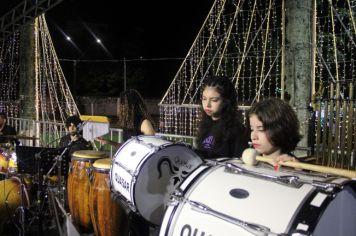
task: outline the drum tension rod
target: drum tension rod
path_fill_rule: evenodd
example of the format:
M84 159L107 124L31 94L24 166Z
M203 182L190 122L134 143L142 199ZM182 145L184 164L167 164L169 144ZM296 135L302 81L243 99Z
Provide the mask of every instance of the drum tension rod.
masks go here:
M240 167L233 163L226 163L225 167L225 171L232 173L245 175L255 177L261 179L261 178L267 180L278 183L283 185L290 186L296 188L300 188L303 184L303 182L299 181L299 177L295 176L275 176L256 172L247 170L241 167Z
M236 174L239 174L246 175L270 181L287 186L293 187L295 188L299 188L304 184L310 184L314 187L326 193L330 193L332 194L341 189L342 189L342 185L335 183L327 183L320 181L312 180L312 181L300 179L298 176L284 175L279 176L275 176L247 170L233 163L229 162L225 164L225 171Z
M209 214L225 221L236 225L240 227L253 234L253 235L262 236L272 235L285 236L285 234L278 234L271 232L270 228L267 227L262 225L248 222L238 219L220 212L213 209L202 203L196 201L188 200L189 199L185 200L191 205L192 209L202 213L205 214Z

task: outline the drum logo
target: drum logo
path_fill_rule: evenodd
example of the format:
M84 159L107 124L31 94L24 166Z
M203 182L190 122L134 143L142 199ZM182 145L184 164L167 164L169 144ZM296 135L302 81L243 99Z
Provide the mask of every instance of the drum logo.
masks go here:
M169 170L169 174L171 175L171 180L174 186L175 186L179 183L189 174L189 170L191 169L192 165L185 161L180 159L177 157L173 160L173 164L172 162L168 156L163 156L159 161L157 166L158 174L159 174L158 178L162 178L163 174L162 170L163 166L167 166Z
M212 236L211 234L207 234L203 231L198 229L199 228L194 228L190 225L189 224L185 224L182 228L180 234L180 236Z
M123 178L116 173L115 174L115 181L120 185L127 191L129 191L129 187L130 187L129 183Z
M175 157L175 164L178 166L185 167L187 169L191 169L192 167L192 165L185 160L180 159L179 157Z

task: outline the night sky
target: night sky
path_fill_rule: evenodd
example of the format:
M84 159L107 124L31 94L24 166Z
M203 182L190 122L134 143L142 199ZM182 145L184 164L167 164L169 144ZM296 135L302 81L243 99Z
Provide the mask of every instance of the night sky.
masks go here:
M133 63L128 62L128 67L132 68L136 65L135 61L140 59L149 60L139 63L146 71L144 80L146 86L137 89L146 97L155 98L161 98L168 88L182 61L187 53L212 5L212 0L186 0L164 1L114 1L96 1L74 0L66 0L46 13L46 18L59 59L94 60L121 60L125 59ZM66 63L62 62L67 79L71 86L72 71L71 67L66 68ZM121 69L123 63L106 63L114 67ZM105 49L95 42L95 37L99 37ZM73 43L66 41L65 35L70 36ZM81 70L77 69L77 76L80 77Z
M81 76L87 76L87 79L94 79L89 76L82 74L86 67L93 68L100 64L122 71L123 66L122 59L126 58L128 70L134 70L136 65L145 71L143 85L137 88L146 98L159 98L163 96L192 44L212 5L213 0L129 1L99 1L77 0L65 0L45 13L48 25L58 57L61 61L64 73L74 95L99 95L94 91L81 94L83 87L79 85ZM22 0L3 0L0 15L8 11ZM108 62L86 63L79 60L113 60L119 62L113 63ZM78 60L76 76L73 75L73 62L64 60ZM104 68L101 73L99 68L97 74L109 73ZM96 43L96 37L102 41L102 46ZM66 40L66 36L71 36L71 42ZM119 85L117 90L121 90L123 86ZM103 80L95 83L107 83ZM117 86L112 84L106 86Z

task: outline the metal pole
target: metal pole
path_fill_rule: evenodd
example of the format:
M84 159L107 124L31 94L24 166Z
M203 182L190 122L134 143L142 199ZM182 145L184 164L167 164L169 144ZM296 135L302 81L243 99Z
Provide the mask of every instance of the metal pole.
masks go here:
M76 93L76 87L77 71L77 60L73 60L73 78L72 87L73 85L72 89L72 93L75 97Z
M124 91L126 91L126 60L125 56L123 60L124 66Z

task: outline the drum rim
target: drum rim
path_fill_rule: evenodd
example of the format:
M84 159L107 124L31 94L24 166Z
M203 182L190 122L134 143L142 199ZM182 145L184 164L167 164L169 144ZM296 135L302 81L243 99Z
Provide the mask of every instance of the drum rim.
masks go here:
M191 188L195 182L194 180L198 179L204 175L210 170L214 167L218 167L218 165L212 165L208 163L204 162L203 163L199 165L192 171L189 174L177 187L177 190L181 192L184 197ZM178 211L179 207L183 207L183 203L182 205L180 201L174 199L173 201L177 204L170 204L165 211L163 219L162 218L161 230L164 229L164 235L169 235L171 228L170 226L172 225ZM199 168L203 168L198 172L200 173L196 173L192 179L191 178L189 182L182 190L181 185L182 185L192 176L194 172L198 171ZM170 212L169 217L166 221L166 213L167 215L169 211Z
M109 156L109 154L108 153L103 151L87 150L77 150L79 151L75 151L72 155L72 159L75 158L92 159L98 158L99 159L104 158L108 158Z
M74 161L80 161L94 163L96 160L103 159L103 157L92 157L88 158L82 157L72 157L71 160Z
M111 158L101 158L97 160L93 163L93 166L92 164L93 169L101 169L106 170L106 169L110 170L112 163L112 162ZM98 166L95 165L97 164Z

